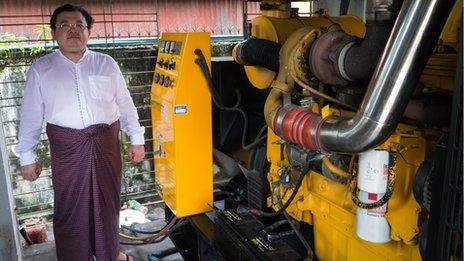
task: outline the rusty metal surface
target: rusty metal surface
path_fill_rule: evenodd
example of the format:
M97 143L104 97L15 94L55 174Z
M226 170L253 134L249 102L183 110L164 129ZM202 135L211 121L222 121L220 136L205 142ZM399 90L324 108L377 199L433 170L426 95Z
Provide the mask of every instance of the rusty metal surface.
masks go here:
M158 20L157 11L156 0L132 1L114 1L110 0L88 1L77 0L72 2L82 5L91 12L95 20L95 24L91 31L91 38L96 39L115 38L153 37L158 34L157 21ZM22 0L17 1L11 0L3 0L0 5L0 37L8 34L12 34L16 35L16 40L30 42L34 42L42 40L50 40L51 36L49 30L43 28L43 24L48 25L51 14L56 7L63 3L62 1L52 0L44 1Z
M133 1L125 0L109 0L89 1L77 0L73 3L82 5L91 12L95 20L95 24L90 37L97 39L112 37L120 38L151 37L156 36L158 31L157 26L160 32L174 31L207 31L215 35L229 35L242 34L243 28L243 13L241 0L194 0L190 1L176 0L137 0ZM2 0L0 4L0 36L13 33L18 36L24 36L29 40L35 41L52 38L49 34L44 37L40 25L49 23L50 16L53 11L63 1L53 0L40 1L28 0ZM259 11L259 3L248 3L248 12L255 13Z
M342 31L332 31L324 34L316 40L311 48L309 59L310 65L311 70L318 79L322 82L327 84L336 85L346 85L348 82L339 76L336 65L336 60L335 53L339 47L344 45L342 44L351 40L351 37Z

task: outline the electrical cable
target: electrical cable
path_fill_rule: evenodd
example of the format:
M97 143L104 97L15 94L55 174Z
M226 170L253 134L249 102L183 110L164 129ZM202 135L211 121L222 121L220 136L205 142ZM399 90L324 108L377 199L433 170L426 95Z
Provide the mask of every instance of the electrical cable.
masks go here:
M254 148L256 147L267 139L267 134L262 134L267 130L268 126L266 125L264 125L261 129L256 137L258 137L253 142L243 147L245 150L249 150Z
M120 235L121 237L132 240L133 241L120 241L120 244L127 245L142 245L153 244L158 243L164 240L170 235L171 231L167 231L170 233L165 233L161 235L147 239L141 240L144 238L136 238L138 239L128 237L124 237Z
M271 242L283 237L288 236L295 234L295 233L292 227L290 230L277 233L272 232L266 233L266 234L262 236L265 237L267 241Z
M142 230L136 228L130 227L132 226L121 225L121 228L123 228L130 231L134 233L145 234L155 234L160 232L162 230L160 229L152 231ZM174 216L171 216L167 223L170 223L172 220Z
M129 226L121 225L121 228L123 228L130 231L134 233L145 234L154 234L159 233L160 230L151 231L141 230L134 228Z
M248 118L244 111L239 108L241 101L241 96L239 91L235 89L237 96L237 101L235 105L231 107L224 106L221 99L219 94L214 87L211 75L205 57L200 49L195 49L194 53L197 55L197 59L195 59L195 63L199 66L207 82L207 85L212 97L214 104L220 109L224 111L230 111L239 113L242 117L244 122L244 126L242 134L241 145L244 150L249 150L254 148L266 140L267 134L261 137L257 136L257 138L250 144L246 145L246 141L248 129ZM265 124L262 128L267 127Z
M293 223L291 218L285 210L284 209L283 213L285 217L288 221L290 225L301 242L305 248L307 252L307 255L306 260L313 260L314 258L314 254L311 248L308 243L303 236L299 230L299 228L294 224ZM276 191L276 195L278 202L281 207L281 210L283 207L282 200L280 197L280 192L277 186Z
M133 237L120 232L119 235L124 238L132 240L137 240L136 242L120 241L120 244L129 245L141 245L155 243L159 242L163 240L176 228L178 227L174 226L179 223L183 219L178 219L177 217L173 217L170 222L165 225L157 234L153 235L154 236L139 238L141 237Z
M309 168L305 168L304 170L300 171L300 175L296 185L292 193L289 198L281 208L275 212L271 213L260 211L262 210L255 209L251 209L249 210L252 214L265 217L274 217L282 213L288 207L295 197L298 191L302 184L304 178L306 174L309 170Z
M316 96L320 98L325 99L347 109L354 111L358 110L356 108L341 101L337 99L327 95L311 87L307 84L305 83L299 78L290 70L289 71L290 76L294 79L296 83Z
M154 244L159 243L163 241L168 237L169 237L171 233L177 229L179 227L184 225L187 221L188 220L183 219L178 222L165 234L161 237L155 240L150 242L150 244Z
M286 220L281 220L274 223L269 226L264 228L264 229L260 230L264 233L268 233L271 232L277 228L289 222L289 221L285 219Z
M132 236L119 232L120 237L127 239L138 241L142 241L145 242L158 239L160 237L164 236L166 233L166 229L169 230L170 228L171 227L177 223L172 221L170 222L168 222L160 231L160 232L154 235L145 237L140 237Z
M119 232L119 236L123 238L133 240L144 241L152 238L154 236L141 237L137 237L128 235L123 233L124 232Z
M288 223L288 220L281 220L279 221L278 221L263 229L262 228L262 232L266 232L264 233L270 232L282 225Z

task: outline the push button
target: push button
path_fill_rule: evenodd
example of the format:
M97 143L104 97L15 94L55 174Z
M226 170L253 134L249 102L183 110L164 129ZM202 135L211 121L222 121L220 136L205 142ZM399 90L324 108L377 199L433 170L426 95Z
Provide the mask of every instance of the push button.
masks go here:
M164 84L165 87L169 87L171 85L171 81L169 76L168 75L165 79Z

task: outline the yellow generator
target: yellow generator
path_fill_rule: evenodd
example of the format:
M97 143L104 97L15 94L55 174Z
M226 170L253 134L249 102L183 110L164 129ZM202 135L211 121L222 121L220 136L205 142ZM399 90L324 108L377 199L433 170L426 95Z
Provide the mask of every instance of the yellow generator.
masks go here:
M197 77L187 81L201 83L202 94L189 88L179 89L176 93L153 87L153 106L155 149L162 151L155 162L157 179L163 185L163 198L176 216L181 217L211 211L206 215L193 215L181 231L171 236L177 247L183 248L186 259L215 260L462 260L462 37L459 33L462 21L462 1L415 1L411 0L361 1L311 1L311 6L318 5L308 16L301 17L290 1L264 0L260 4L261 14L251 21L248 38L235 46L232 53L234 61L210 62L208 47L196 52L190 50L187 70L173 74L163 69L155 69L155 79L162 73L180 84L181 77ZM188 100L174 97L189 97L189 102L205 106L195 119L183 123L171 111ZM184 57L166 56L162 51L157 59L180 62ZM200 124L205 135L189 133ZM193 184L203 184L205 193L192 189ZM193 178L188 169L203 168ZM185 242L190 236L198 241L194 246ZM168 34L161 40L168 41L180 36ZM197 155L190 155L193 148L201 150ZM185 149L191 158L181 153Z
M212 191L212 151L211 98L206 81L195 62L196 56L194 52L200 50L209 56L210 52L210 33L164 33L161 40L151 92L151 106L155 157L156 179L161 188L160 194L171 211L178 217L183 217L210 211L212 207L213 196Z

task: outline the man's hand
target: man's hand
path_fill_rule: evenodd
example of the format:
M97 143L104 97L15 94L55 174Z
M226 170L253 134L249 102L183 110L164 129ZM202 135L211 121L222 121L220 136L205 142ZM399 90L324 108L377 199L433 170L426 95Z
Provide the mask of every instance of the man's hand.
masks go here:
M144 158L145 154L144 145L130 145L128 152L129 156L129 157L133 163L140 163Z
M39 176L42 170L42 168L41 164L36 162L36 163L31 164L27 165L21 167L21 174L24 179L30 181L35 181Z

